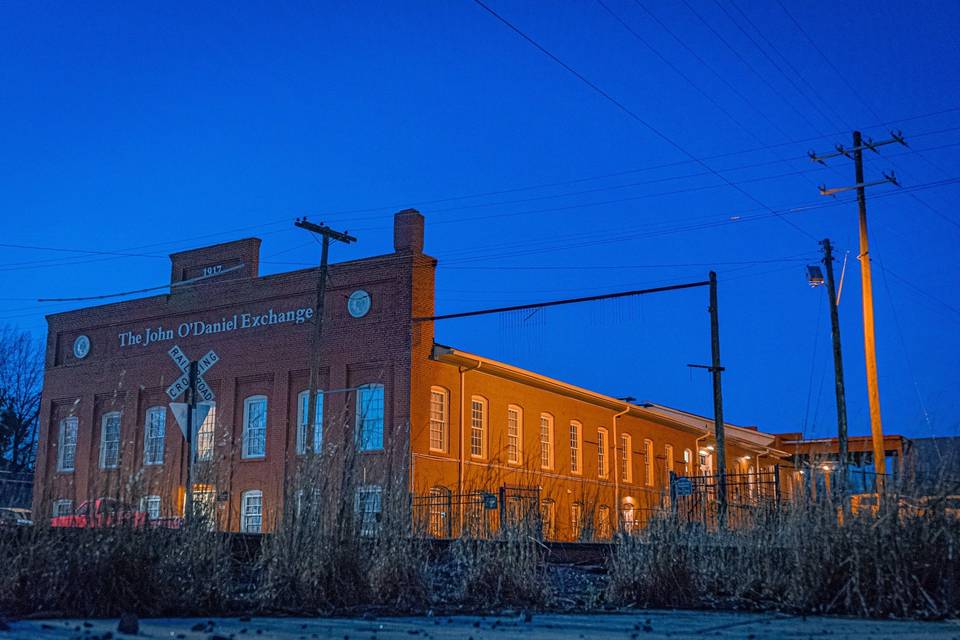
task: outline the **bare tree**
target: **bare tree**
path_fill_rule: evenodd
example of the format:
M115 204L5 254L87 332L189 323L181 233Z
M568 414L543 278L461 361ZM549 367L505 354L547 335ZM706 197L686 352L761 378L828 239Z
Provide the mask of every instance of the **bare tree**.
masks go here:
M44 350L42 343L29 333L10 326L0 327L0 458L8 462L11 470L30 470L35 462L41 391L42 387Z

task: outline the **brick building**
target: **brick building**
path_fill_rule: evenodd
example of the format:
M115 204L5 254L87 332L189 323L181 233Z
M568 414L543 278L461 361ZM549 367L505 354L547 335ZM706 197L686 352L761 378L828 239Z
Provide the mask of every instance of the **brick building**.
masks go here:
M413 493L418 515L435 535L453 535L494 513L505 519L535 506L548 536L569 540L589 531L602 535L635 525L669 502L668 475L708 475L714 471L711 420L658 405L627 402L434 342L434 312L434 259L423 253L424 219L417 211L405 210L394 216L394 253L331 265L325 304L316 430L306 428L307 389L314 322L317 269L306 269L266 276L258 275L259 240L253 238L172 254L170 293L48 316L46 370L34 496L35 517L69 513L85 500L109 497L141 505L154 517L177 517L182 513L186 478L185 440L170 409L166 389L182 373L168 353L175 345L193 360L213 349L220 358L203 376L214 398L197 435L194 490L197 500L211 510L219 527L232 530L269 530L283 509L285 489L313 443L320 450L350 442L358 475L357 510L377 512L387 473L401 472L403 493ZM761 474L769 474L788 454L775 448L774 436L754 429L727 425L727 465L759 493Z

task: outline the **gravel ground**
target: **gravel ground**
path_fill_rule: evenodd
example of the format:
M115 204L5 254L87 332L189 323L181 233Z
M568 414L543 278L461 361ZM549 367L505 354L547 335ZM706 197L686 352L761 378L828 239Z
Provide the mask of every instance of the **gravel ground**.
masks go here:
M346 640L447 639L477 640L501 638L526 638L530 640L628 639L668 637L678 639L713 637L752 640L763 638L810 639L827 635L836 638L857 638L910 640L922 638L960 638L960 622L942 622L878 621L840 618L798 617L775 614L758 614L652 610L638 613L577 615L561 614L523 614L491 617L459 616L342 619L320 618L168 618L140 620L137 636L119 634L117 620L44 620L11 622L8 629L0 631L0 637L25 640L33 638L118 640L131 637L182 640L215 640L267 638L294 639L335 638Z

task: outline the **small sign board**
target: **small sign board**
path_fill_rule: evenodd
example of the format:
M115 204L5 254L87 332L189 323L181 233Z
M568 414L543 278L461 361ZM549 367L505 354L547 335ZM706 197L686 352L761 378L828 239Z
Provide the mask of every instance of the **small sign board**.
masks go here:
M498 499L496 494L490 493L483 493L483 505L485 509L490 510L496 509L498 505Z
M683 477L678 477L674 479L674 495L677 497L687 497L692 495L693 491L693 483L689 478Z
M167 394L173 401L189 388L189 373L182 373L166 390Z
M189 403L175 402L171 402L170 407L185 439L187 438L187 414L189 407ZM193 418L193 429L195 433L203 423L214 404L205 402L197 404Z
M174 401L190 387L190 360L179 346L175 345L167 353L183 373L166 389L167 395ZM213 402L215 398L214 393L201 375L219 361L219 357L214 350L209 350L197 363L197 371L196 386L197 394L202 401Z

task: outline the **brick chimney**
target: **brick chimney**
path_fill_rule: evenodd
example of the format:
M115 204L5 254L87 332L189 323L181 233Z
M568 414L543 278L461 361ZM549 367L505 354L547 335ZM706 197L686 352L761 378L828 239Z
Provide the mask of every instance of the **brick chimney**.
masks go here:
M424 217L417 209L405 209L395 214L394 221L394 248L396 253L422 253L424 244Z

